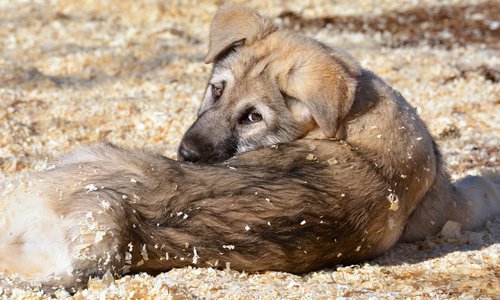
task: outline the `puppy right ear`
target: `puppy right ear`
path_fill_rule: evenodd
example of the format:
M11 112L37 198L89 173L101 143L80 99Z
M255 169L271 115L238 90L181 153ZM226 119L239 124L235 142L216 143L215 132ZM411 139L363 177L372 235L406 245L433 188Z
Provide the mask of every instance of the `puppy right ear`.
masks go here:
M212 22L210 29L210 40L209 49L205 59L205 63L212 63L225 53L230 49L240 44L250 44L256 40L261 39L278 28L268 19L263 17L255 11L242 5L228 4L219 8Z

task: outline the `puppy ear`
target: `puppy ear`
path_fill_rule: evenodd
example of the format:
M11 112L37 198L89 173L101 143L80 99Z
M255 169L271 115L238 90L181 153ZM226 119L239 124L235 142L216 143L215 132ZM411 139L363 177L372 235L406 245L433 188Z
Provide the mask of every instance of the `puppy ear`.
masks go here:
M228 4L219 8L212 22L210 29L210 36L209 49L205 59L205 63L210 63L216 60L216 58L238 44L250 44L257 39L261 39L278 28L268 19L263 17L253 10L242 5Z
M357 84L355 66L348 66L343 62L338 61L336 57L321 52L319 53L310 53L307 57L303 55L296 56L294 62L285 69L281 68L281 72L278 76L278 82L282 91L304 103L314 120L325 136L330 138L335 137L339 124L342 120L349 112L353 103Z

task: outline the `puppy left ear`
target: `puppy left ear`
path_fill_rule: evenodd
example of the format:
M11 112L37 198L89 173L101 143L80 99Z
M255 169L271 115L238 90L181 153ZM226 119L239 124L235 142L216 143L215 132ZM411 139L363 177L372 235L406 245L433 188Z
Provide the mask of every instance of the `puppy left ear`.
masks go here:
M209 49L205 59L205 63L210 63L214 61L226 51L239 44L250 44L257 39L261 39L278 28L268 19L263 17L255 11L242 5L228 4L220 7L213 20L210 29L210 40Z
M357 73L356 66L347 67L343 61L337 61L338 58L321 52L319 55L311 55L307 57L301 56L297 56L293 64L287 69L282 69L278 76L278 80L281 90L292 97L304 103L318 126L326 137L331 138L335 137L338 129L339 124L342 120L349 112L354 101L357 83L356 75Z

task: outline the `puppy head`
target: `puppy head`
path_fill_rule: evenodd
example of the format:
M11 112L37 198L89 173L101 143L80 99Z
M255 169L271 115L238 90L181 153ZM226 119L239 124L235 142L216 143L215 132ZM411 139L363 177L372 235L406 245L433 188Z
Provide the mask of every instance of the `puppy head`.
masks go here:
M296 140L318 126L326 137L334 137L340 120L347 114L352 104L356 82L352 77L357 65L341 62L340 56L327 47L311 40L282 31L278 31L271 21L261 16L252 10L239 6L231 5L222 7L215 16L210 31L210 46L205 61L214 64L211 78L207 86L202 104L198 113L198 118L186 133L181 143L178 156L180 160L209 163L222 161L240 153L266 146Z

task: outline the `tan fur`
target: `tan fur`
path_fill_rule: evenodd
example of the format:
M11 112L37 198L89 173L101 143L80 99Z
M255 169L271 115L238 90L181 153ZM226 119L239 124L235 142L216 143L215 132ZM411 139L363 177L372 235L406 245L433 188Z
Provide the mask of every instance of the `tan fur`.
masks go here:
M210 49L205 58L205 63L211 63L223 52L236 43L243 41L243 40L248 44L252 43L253 40L264 36L275 30L277 28L267 19L263 18L257 13L253 11L248 11L246 8L238 6L223 6L218 11L212 23L210 33ZM252 24L252 26L247 26L248 24Z
M366 160L372 164L391 186L391 191L403 204L401 218L408 221L402 240L411 241L437 233L447 220L457 221L470 229L482 223L486 218L499 212L498 185L486 178L474 177L453 186L450 182L437 146L413 107L396 91L371 72L361 67L355 59L343 50L326 46L316 41L285 30L278 30L271 22L250 9L237 5L226 5L221 8L214 18L210 31L209 61L214 61L213 75L208 87L198 119L185 134L181 147L189 145L191 152L198 153L196 161L208 163L220 161L233 155L272 144L292 141L304 136L322 138L336 137L344 140L356 149ZM263 121L256 124L242 125L234 121L241 112L239 103L246 101L258 111L260 107L266 107L268 118L263 114ZM231 85L226 86L220 99L214 102L209 86L222 77L216 74L231 73ZM213 38L224 35L225 39Z

